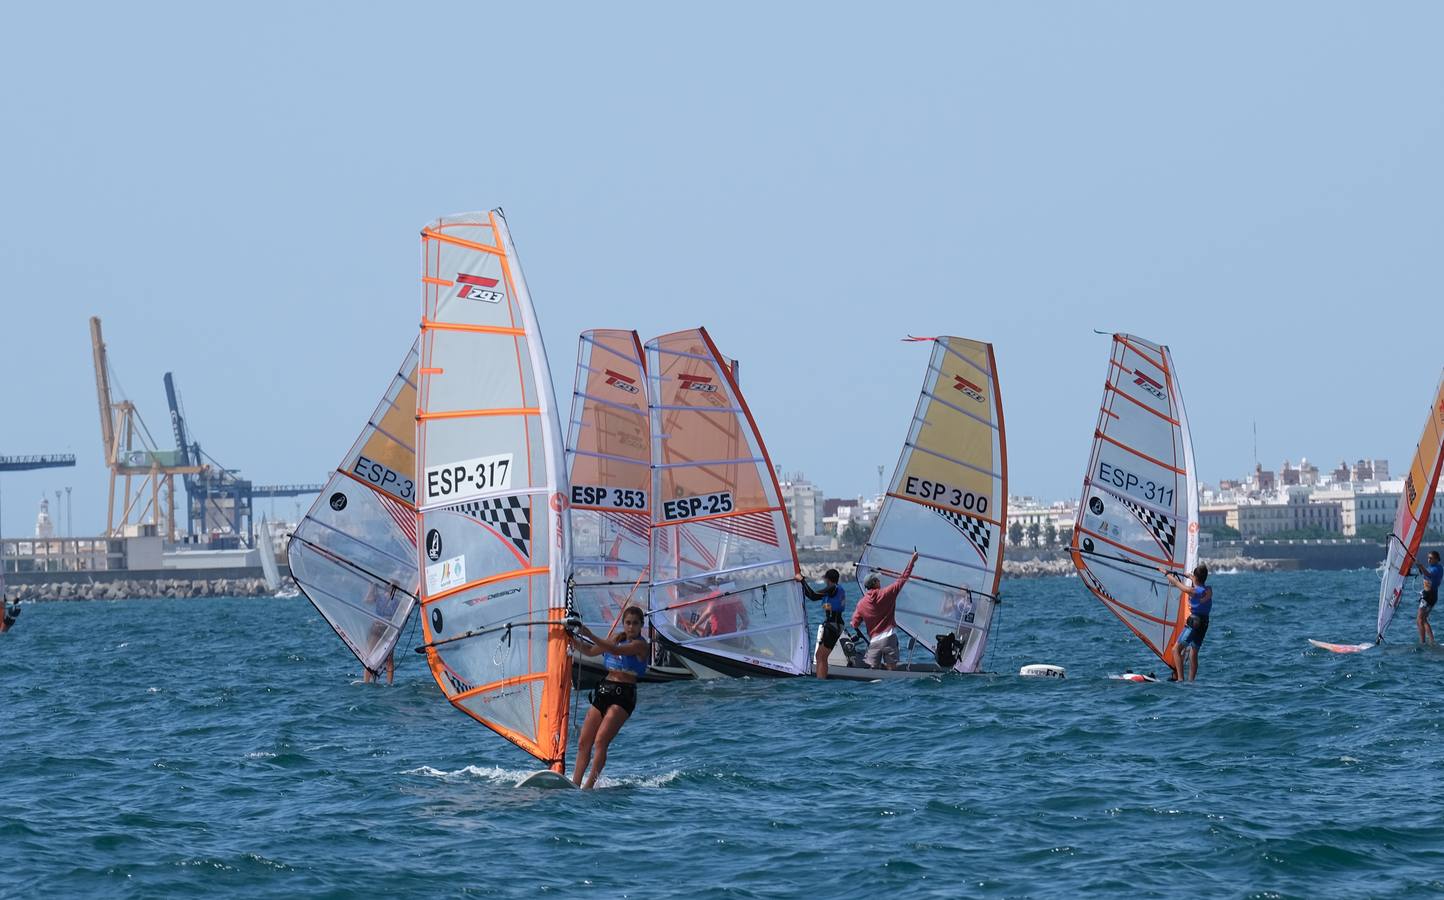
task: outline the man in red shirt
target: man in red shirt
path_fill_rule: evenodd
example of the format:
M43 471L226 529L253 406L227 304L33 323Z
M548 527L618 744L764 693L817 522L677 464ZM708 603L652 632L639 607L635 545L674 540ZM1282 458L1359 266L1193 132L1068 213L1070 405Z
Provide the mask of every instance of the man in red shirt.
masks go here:
M866 666L877 669L882 662L888 669L896 669L899 661L899 644L895 631L896 599L902 588L910 577L919 553L915 551L898 579L886 587L882 587L880 578L875 574L870 574L864 583L865 591L851 618L852 627L857 628L860 623L866 623L869 643L865 658Z

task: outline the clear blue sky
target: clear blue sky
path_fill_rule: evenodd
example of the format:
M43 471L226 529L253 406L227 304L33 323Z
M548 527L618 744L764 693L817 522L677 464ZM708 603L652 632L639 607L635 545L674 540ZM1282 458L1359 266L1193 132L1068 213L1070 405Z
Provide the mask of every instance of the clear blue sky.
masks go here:
M1209 482L1252 467L1251 421L1265 462L1386 456L1399 468L1414 446L1439 371L1444 219L1444 6L1431 3L992 3L919 5L765 4L23 4L7 7L0 48L0 453L75 451L78 469L3 477L5 534L30 529L40 492L73 484L76 533L103 526L105 482L85 320L101 314L120 385L168 445L162 373L175 371L195 433L209 453L260 482L319 480L336 464L412 339L419 312L417 229L438 214L504 205L525 265L560 390L569 391L579 330L634 326L644 336L705 323L725 352L745 360L744 385L776 463L806 472L834 496L875 490L877 464L894 464L928 353L902 335L950 333L996 343L1015 492L1062 498L1079 492L1109 344L1091 329L1129 330L1173 347L1192 420L1200 475Z

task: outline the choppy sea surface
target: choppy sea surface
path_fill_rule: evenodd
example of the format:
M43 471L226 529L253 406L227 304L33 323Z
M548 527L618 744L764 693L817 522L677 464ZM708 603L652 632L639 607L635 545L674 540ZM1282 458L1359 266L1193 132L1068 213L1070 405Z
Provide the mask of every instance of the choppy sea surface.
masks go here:
M1109 682L1107 673L1157 668L1140 644L1071 578L1010 582L988 667L998 675L898 683L726 680L642 687L638 709L613 746L603 788L591 794L513 788L531 759L446 705L417 654L401 652L395 687L358 684L359 667L305 600L149 600L30 605L0 648L0 896L372 896L405 895L714 897L987 896L1408 896L1444 893L1444 654L1415 648L1412 608L1403 608L1386 647L1344 657L1309 648L1306 637L1359 642L1373 635L1375 573L1304 573L1215 575L1216 611L1194 685ZM1066 682L1016 677L1030 661L1066 665Z

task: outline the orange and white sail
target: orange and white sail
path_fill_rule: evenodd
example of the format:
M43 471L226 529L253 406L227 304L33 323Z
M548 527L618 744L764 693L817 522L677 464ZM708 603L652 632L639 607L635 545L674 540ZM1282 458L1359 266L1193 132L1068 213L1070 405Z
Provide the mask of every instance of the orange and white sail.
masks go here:
M626 605L647 605L651 515L651 470L647 386L641 341L635 331L598 329L581 334L567 445L572 533L573 598L575 611L592 630L605 636L619 620Z
M702 328L663 335L645 344L651 420L652 518L650 607L653 627L663 643L681 655L726 675L799 675L809 672L808 638L794 541L776 478L763 442L729 365Z
M422 230L424 296L416 415L424 648L435 679L450 703L561 773L565 763L571 658L564 630L570 545L564 470L564 446L544 346L516 252L500 210L443 217Z
M1414 567L1424 533L1427 529L1440 478L1441 466L1444 462L1444 376L1441 376L1398 502L1393 530L1389 537L1384 574L1381 583L1376 640L1381 642L1402 598L1406 578Z
M1188 614L1188 598L1169 584L1158 568L1187 572L1196 566L1198 541L1197 484L1189 429L1174 363L1167 347L1130 335L1116 333L1071 547L1071 556L1084 584L1146 645L1177 673L1176 645Z
M947 336L931 338L933 349L916 410L876 523L857 565L859 585L875 572L884 582L897 577L916 548L919 555L912 576L896 599L896 626L933 652L940 634L954 634L961 648L955 670L975 673L982 662L998 597L1006 529L1007 475L1006 442L993 347L988 343Z
M418 351L415 341L360 435L293 534L287 549L290 570L302 591L367 669L377 672L393 649L401 630L416 603L418 593L415 428L414 424Z

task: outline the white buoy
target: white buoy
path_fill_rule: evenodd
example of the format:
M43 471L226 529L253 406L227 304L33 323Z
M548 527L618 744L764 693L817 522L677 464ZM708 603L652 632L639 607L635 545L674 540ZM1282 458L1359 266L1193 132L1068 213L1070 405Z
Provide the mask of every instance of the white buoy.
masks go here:
M1066 670L1062 666L1047 664L1030 664L1022 667L1019 672L1020 677L1038 677L1062 679L1066 678Z

